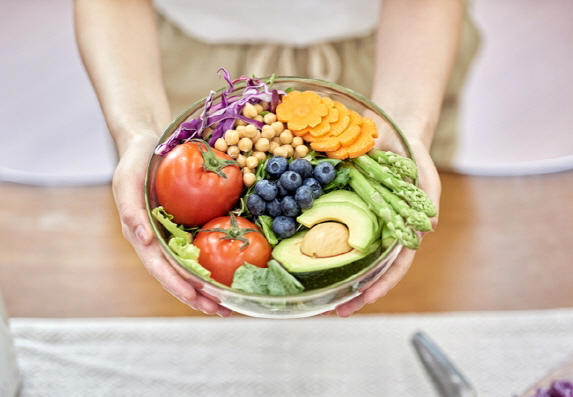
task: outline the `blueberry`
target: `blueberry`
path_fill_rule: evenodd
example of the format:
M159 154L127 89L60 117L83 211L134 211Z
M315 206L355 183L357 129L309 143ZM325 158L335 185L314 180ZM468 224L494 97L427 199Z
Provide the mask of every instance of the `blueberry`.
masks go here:
M312 191L310 187L306 186L300 186L297 190L295 196L295 200L300 208L303 209L307 209L311 207L313 202Z
M288 165L287 158L276 156L271 158L267 164L267 171L269 175L273 178L279 178L287 169Z
M312 176L313 170L312 166L308 160L300 158L301 159L296 159L290 163L289 168L289 170L296 172L301 175L302 179Z
M278 216L282 213L280 201L279 200L275 198L275 199L267 203L266 204L266 213L273 218Z
M302 184L302 180L301 176L297 173L293 171L285 171L280 177L279 183L289 192L295 192L298 187Z
M250 213L254 216L262 215L264 213L266 206L265 202L259 195L255 194L250 194L247 198L247 207Z
M323 193L322 188L320 184L316 179L311 177L312 178L308 178L303 181L303 186L308 186L311 190L312 194L312 198L315 199L319 198L322 194Z
M336 172L334 167L331 163L324 161L326 162L322 162L315 166L314 171L314 176L323 186L333 181L336 176Z
M278 189L275 183L271 181L267 180L261 180L256 183L255 188L256 193L262 198L267 201L271 201L276 198L278 193Z
M292 196L285 196L281 201L281 209L283 214L287 216L295 217L299 215L300 211L300 209L294 197Z
M294 218L286 216L279 216L273 219L272 225L272 229L278 238L283 239L290 237L295 233L296 229L296 223Z
M279 183L277 183L278 192L278 196L281 197L287 196L290 193Z

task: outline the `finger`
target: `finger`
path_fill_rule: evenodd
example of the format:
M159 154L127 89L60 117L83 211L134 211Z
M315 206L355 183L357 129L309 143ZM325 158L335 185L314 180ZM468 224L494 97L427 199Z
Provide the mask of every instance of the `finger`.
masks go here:
M354 313L362 308L366 304L362 295L361 295L337 307L336 308L336 312L339 317L348 317Z
M150 275L156 278L165 289L184 303L193 307L198 308L196 302L198 297L195 288L184 279L177 272L163 257L158 244L155 242L148 246L138 245L133 245L137 253Z
M439 213L439 208L441 192L441 183L439 174L429 153L425 148L418 148L417 146L413 146L414 155L418 166L420 188L423 189L434 204Z
M366 303L371 304L381 297L386 295L391 289L395 287L408 271L413 261L416 251L404 248L398 256L388 271L375 283L370 287L361 295Z
M158 243L155 241L148 245L135 243L134 247L148 272L170 293L182 302L196 310L199 310L206 314L219 314L223 316L230 316L230 311L214 302L208 298L196 292L195 288L184 279L164 258Z

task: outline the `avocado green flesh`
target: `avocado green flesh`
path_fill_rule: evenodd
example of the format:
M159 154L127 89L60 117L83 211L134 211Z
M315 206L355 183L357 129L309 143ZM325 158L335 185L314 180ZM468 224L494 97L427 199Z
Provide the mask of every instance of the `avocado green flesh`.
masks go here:
M353 276L372 264L379 256L381 251L378 247L360 259L340 267L333 268L321 271L311 272L304 272L292 273L300 282L304 287L307 290L322 288L345 280Z
M273 258L280 262L290 273L301 273L323 271L321 270L338 268L360 259L367 255L368 251L361 251L354 249L344 254L331 257L319 258L308 256L302 253L300 249L303 239L307 231L303 231L290 238L283 240L273 249L272 254Z
M344 190L337 190L323 195L313 202L317 204L328 202L348 202L357 206L365 210L369 210L367 204L355 193L350 191Z
M375 214L371 211L366 203L355 193L350 191L344 190L337 190L326 194L314 201L314 205L318 204L327 203L350 203L355 205L359 207L365 211L375 226L375 234L379 234L379 226L378 219Z
M316 204L297 218L299 223L309 228L319 223L330 221L336 221L342 223L347 226L349 232L348 243L350 246L358 250L363 251L367 248L376 236L377 227L372 221L368 214L368 212L351 203L331 202L333 203L325 202L327 203Z

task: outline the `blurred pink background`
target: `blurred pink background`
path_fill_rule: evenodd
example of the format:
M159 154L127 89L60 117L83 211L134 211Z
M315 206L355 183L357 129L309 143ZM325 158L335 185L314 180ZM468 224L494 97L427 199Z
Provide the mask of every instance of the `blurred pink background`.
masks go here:
M573 168L573 22L573 2L566 0L506 0L502 1L476 0L472 4L473 14L482 33L482 45L465 90L460 126L460 144L452 169L462 173L501 175L548 172ZM73 35L71 2L62 0L28 0L24 2L3 2L3 11L0 19L0 133L3 144L0 148L0 181L15 181L38 184L83 184L104 183L110 180L115 162L115 155L95 98L76 51Z

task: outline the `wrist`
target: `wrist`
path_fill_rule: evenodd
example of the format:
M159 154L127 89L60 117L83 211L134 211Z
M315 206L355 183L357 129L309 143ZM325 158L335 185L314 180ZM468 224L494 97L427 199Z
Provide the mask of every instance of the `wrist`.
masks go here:
M140 142L150 140L157 142L161 134L168 124L169 120L168 116L161 117L160 121L152 116L144 116L132 117L121 116L108 118L107 122L109 130L114 140L118 152L121 157L127 148L135 142Z
M392 96L399 99L398 101L392 100L387 97L377 95L373 95L372 99L374 103L381 107L398 126L409 141L421 143L428 151L430 147L439 118L440 106L434 106L428 103L413 103L397 96Z

